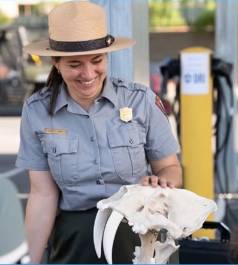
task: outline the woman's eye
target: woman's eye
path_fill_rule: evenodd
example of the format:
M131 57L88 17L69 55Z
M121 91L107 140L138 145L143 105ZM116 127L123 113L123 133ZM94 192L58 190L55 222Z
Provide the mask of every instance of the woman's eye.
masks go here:
M69 65L70 68L75 68L79 67L79 65Z
M98 64L102 62L102 59L98 60L91 62L94 64Z

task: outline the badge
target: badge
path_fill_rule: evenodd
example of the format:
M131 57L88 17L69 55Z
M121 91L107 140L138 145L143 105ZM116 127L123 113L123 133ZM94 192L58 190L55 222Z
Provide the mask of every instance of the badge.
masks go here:
M132 108L124 107L125 108L120 108L120 119L125 122L128 122L132 120L133 116L132 112Z
M55 134L62 135L66 133L66 129L61 129L49 128L45 128L44 131L45 133L50 134Z

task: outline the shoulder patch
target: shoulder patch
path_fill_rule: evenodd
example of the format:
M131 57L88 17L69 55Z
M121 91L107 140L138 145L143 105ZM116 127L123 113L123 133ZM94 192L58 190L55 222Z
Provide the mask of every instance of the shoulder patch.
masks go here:
M46 98L50 95L50 89L49 91L48 87L46 87L42 88L42 89L38 91L33 94L26 100L27 104L31 104L33 102L42 100Z
M157 94L156 96L155 103L157 107L159 107L160 110L167 116L171 114L172 112L172 108L170 103L168 103L170 102L164 99L165 100L161 100L159 96Z

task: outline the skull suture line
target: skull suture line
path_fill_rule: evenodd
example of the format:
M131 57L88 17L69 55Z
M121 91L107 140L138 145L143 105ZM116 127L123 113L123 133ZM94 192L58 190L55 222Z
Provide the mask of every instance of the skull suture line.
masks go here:
M134 232L139 234L141 242L141 246L135 248L135 258L132 263L136 264L145 263L149 264L158 263L162 264L167 263L170 256L178 247L175 243L176 239L186 237L201 228L208 215L216 210L216 205L214 201L200 196L190 191L182 189L161 188L161 187L154 188L150 186L133 185L121 186L119 191L110 197L98 202L97 206L99 210L96 217L94 227L94 243L96 251L98 257L101 257L101 246L103 240L103 247L105 256L108 263L112 265L112 250L114 238L118 227L122 219L126 219ZM166 231L166 238L164 243L157 241L159 231Z

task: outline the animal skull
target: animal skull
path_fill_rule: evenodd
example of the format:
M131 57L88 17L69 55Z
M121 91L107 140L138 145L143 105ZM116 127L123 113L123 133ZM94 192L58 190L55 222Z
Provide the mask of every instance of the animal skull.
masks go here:
M96 251L98 257L101 257L101 246L103 240L103 247L105 256L108 263L112 265L112 250L114 238L118 227L122 219L126 219L134 232L139 234L141 242L141 246L135 248L135 258L133 261L134 264L140 264L145 263L149 264L158 263L163 264L167 262L170 256L178 247L175 243L175 239L186 237L201 228L208 215L216 210L216 205L214 201L200 196L190 191L183 189L176 189L146 186L136 185L127 185L121 187L119 191L108 198L98 202L97 206L99 210L96 217L94 227L94 243ZM167 231L165 242L161 242L157 241L158 235L162 231Z

